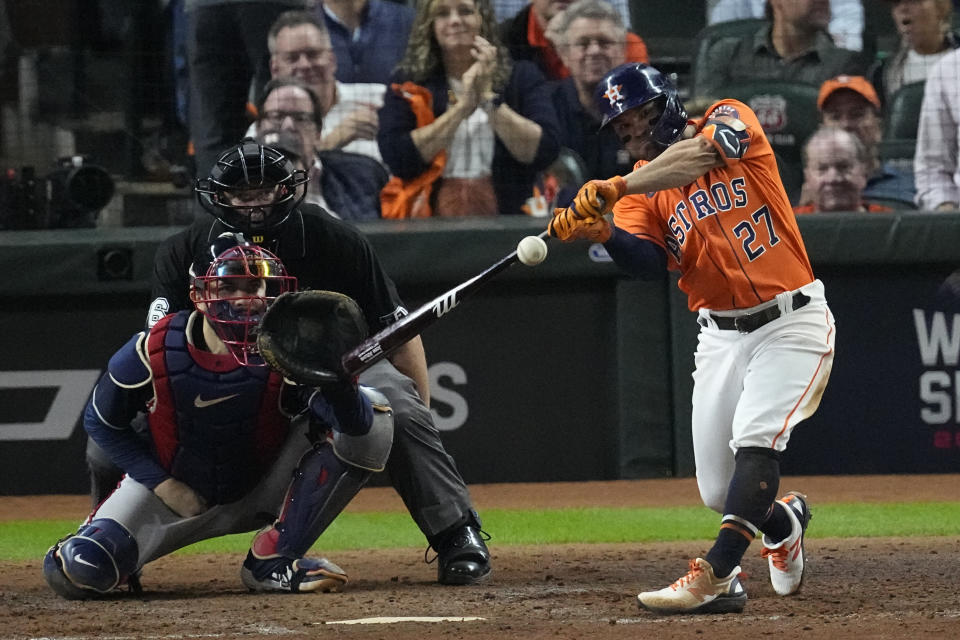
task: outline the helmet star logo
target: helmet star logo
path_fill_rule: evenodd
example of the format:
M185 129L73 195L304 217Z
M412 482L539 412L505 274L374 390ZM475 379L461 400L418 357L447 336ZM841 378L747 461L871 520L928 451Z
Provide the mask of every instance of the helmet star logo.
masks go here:
M611 107L622 100L624 96L620 92L622 85L617 85L609 86L607 90L603 95L605 97L609 99Z

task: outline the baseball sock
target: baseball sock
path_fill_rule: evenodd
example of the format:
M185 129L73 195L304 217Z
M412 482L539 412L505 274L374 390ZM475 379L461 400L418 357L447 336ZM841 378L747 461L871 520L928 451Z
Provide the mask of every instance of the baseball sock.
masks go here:
M707 554L705 559L709 562L714 571L715 576L719 578L727 577L736 567L749 546L755 535L742 523L732 520L728 520L729 516L725 516L719 532L713 546Z
M778 502L774 502L771 506L768 516L759 528L766 536L770 543L776 544L790 535L793 525L786 511L790 507L786 507Z
M721 527L715 542L705 558L712 566L717 577L727 577L739 563L758 530L756 523L765 522L768 518L779 487L779 453L772 449L760 447L742 447L737 451L735 469L728 490Z

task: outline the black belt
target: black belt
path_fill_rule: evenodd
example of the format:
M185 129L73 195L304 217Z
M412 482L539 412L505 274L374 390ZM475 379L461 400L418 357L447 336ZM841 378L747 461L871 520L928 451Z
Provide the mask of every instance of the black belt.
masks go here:
M742 333L749 333L756 330L781 316L779 305L773 305L759 311L749 314L737 316L722 316L711 314L711 318L715 322L718 329L725 330L736 330ZM792 296L792 310L800 309L810 302L810 297L799 291Z

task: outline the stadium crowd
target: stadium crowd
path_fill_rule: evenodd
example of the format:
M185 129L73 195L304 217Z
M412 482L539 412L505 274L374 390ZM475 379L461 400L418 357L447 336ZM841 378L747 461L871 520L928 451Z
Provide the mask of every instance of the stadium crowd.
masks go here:
M863 200L877 209L948 210L960 207L957 148L960 42L954 0L705 0L698 32L679 49L660 35L643 3L614 0L164 0L162 4L168 101L182 139L167 143L183 148L190 178L206 178L219 154L245 137L286 142L286 151L310 170L309 199L347 221L431 216L544 215L568 200L572 189L586 180L626 174L634 163L613 131L600 131L594 88L605 73L625 62L647 63L671 75L691 117L698 116L719 98L739 99L756 113L772 145L790 202L805 209L811 204L805 145L822 125L855 133L868 155ZM18 44L17 17L4 8L0 21L4 57L15 60ZM269 90L293 80L302 86L280 91L280 96L296 92L300 104L261 111ZM100 22L109 21L109 0L98 3ZM355 193L367 194L355 205L349 195Z
M276 141L282 129L304 141L289 153L311 168L310 198L346 220L435 216L546 215L585 180L625 174L633 162L613 131L601 131L593 89L606 72L627 61L659 65L661 54L634 31L646 23L636 6L603 0L528 0L526 4L501 0L427 0L423 2L280 0L259 3L187 0L181 18L187 27L189 128L198 178L207 175L216 156L246 135ZM883 42L867 28L863 3L858 0L708 0L704 27L691 43L688 73L672 74L693 118L720 97L744 101L758 116L773 147L790 201L803 212L818 211L812 193L818 188L805 147L814 134L833 137L845 153L864 157L863 211L957 208L957 130L958 38L952 0L884 0L897 35ZM260 112L267 80L287 82L298 80L301 106ZM234 38L239 29L248 48L211 65L208 51L226 49L217 38ZM360 206L333 206L342 193L369 192L384 184L379 198L365 198Z

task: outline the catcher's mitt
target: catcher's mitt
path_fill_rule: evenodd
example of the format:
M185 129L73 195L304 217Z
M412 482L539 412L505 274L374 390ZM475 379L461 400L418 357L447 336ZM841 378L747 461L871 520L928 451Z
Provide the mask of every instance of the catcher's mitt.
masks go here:
M366 321L357 303L348 296L331 291L312 290L283 294L277 297L264 314L260 322L257 340L259 351L267 364L294 382L314 386L343 381L347 378L341 365L341 356L368 337Z

